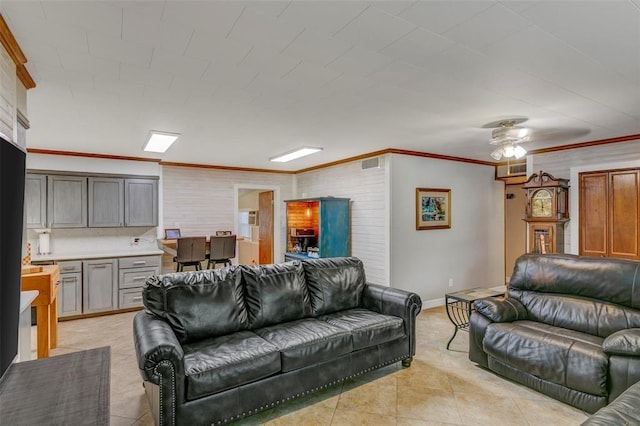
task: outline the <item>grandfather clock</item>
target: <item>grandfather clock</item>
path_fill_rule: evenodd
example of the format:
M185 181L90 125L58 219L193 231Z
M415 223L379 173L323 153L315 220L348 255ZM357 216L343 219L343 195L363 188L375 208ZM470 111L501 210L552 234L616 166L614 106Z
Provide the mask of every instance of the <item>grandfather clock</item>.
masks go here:
M528 235L528 252L545 254L550 253L564 253L564 225L569 220L568 203L569 179L556 179L551 174L541 171L530 176L523 186L526 193L526 210L524 219L527 223Z

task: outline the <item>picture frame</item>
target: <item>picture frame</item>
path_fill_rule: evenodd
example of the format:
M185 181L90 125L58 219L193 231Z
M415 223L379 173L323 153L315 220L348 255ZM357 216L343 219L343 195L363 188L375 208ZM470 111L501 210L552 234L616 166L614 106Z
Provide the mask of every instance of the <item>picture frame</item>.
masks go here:
M435 188L416 188L416 230L447 229L451 228L451 189Z

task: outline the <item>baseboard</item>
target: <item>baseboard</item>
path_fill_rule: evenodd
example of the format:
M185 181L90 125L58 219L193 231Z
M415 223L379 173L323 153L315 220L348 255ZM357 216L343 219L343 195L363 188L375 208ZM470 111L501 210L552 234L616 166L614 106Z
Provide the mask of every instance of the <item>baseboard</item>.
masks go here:
M422 310L428 309L436 307L442 306L446 303L444 298L437 298L439 299L435 299L424 301L423 300L422 306Z

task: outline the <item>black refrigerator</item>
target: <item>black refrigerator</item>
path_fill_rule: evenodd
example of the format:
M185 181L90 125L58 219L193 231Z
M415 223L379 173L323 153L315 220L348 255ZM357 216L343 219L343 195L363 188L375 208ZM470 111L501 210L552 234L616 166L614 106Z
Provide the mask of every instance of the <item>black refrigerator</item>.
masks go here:
M0 378L4 375L16 356L18 349L18 337L21 269L24 205L26 152L21 148L8 141L0 136Z

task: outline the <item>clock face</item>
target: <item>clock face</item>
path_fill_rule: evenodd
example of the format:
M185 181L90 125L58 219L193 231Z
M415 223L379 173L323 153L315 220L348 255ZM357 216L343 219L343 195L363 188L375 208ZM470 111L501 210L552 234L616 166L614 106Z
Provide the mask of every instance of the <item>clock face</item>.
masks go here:
M540 189L534 193L531 199L531 213L532 217L552 217L552 196L549 190L544 189Z

